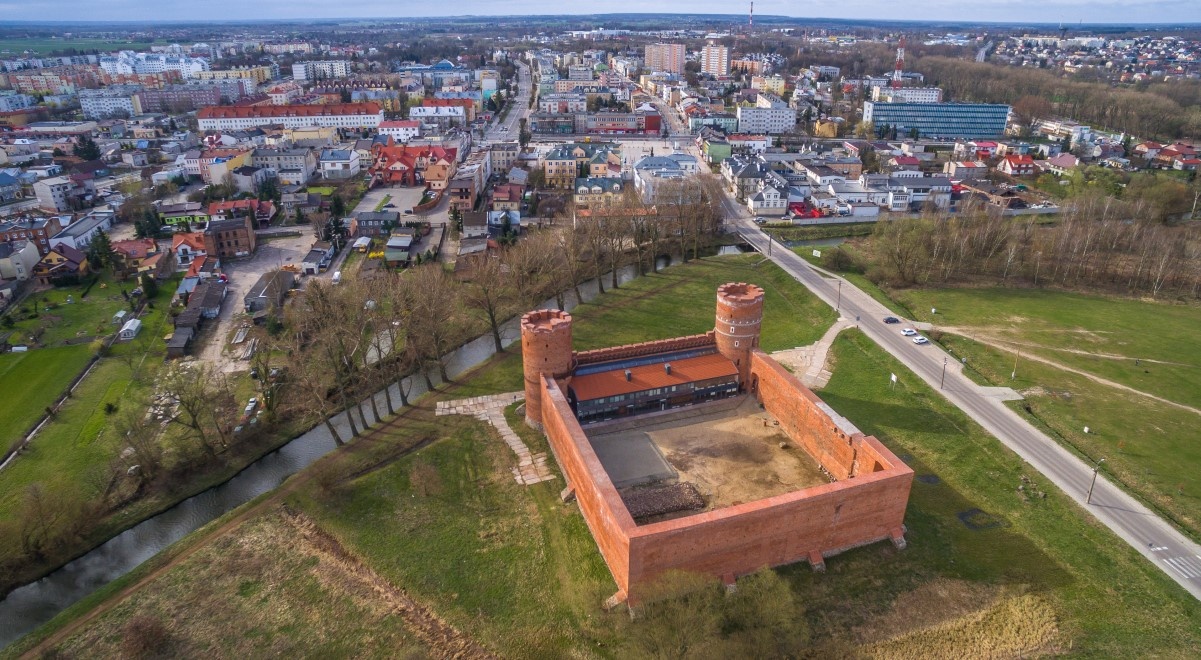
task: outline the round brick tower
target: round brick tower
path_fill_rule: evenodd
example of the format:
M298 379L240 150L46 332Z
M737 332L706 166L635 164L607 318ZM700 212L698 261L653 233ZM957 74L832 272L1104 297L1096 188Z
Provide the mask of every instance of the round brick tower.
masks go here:
M763 309L764 293L762 288L753 284L741 283L726 283L717 289L716 321L715 330L717 351L734 362L738 366L740 386L745 390L749 382L751 366L751 351L759 345Z
M556 378L569 375L572 364L572 319L569 313L557 310L535 310L524 315L520 321L525 389L525 411L527 425L542 429L540 377L545 374Z

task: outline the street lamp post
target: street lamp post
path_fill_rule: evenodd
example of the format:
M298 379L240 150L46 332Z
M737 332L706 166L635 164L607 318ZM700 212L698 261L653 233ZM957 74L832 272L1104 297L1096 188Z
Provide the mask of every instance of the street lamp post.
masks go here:
M948 359L945 355L944 360L940 382L940 390L944 388L945 382L945 376L948 360Z
M836 306L836 311L840 311L841 295L841 278L838 281L838 296Z
M1094 466L1093 476L1091 481L1086 500L1086 504L1091 504L1091 499L1097 478L1098 472L1102 463L1106 462L1106 458L1101 458Z

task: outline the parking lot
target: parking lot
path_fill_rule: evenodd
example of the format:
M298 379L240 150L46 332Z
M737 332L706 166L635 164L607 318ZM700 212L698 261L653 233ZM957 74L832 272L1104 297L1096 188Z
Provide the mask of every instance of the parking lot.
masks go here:
M297 228L303 233L299 236L280 237L269 240L260 240L255 254L250 258L222 262L222 268L229 277L229 287L216 326L210 325L203 331L208 335L204 341L203 349L196 354L198 358L207 361L214 367L226 372L249 369L248 363L240 359L242 353L227 343L232 331L242 323L251 323L250 318L244 312L243 297L262 275L288 264L299 265L311 247L314 238L308 226Z

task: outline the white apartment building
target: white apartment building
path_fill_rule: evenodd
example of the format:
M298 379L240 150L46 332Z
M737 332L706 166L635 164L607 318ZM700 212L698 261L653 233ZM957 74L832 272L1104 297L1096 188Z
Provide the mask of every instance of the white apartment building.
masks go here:
M777 134L794 130L797 120L796 110L790 107L779 98L769 94L759 93L755 107L738 106L737 110L738 128L738 133L761 134Z
M201 72L210 70L209 62L204 58L196 58L180 55L170 55L154 53L136 53L132 51L120 51L117 55L102 56L99 61L100 68L111 75L120 75L158 73L169 71L178 71L183 78L190 78Z
M134 116L142 113L141 103L137 93L144 88L140 85L113 85L105 88L80 90L78 97L84 117L90 119L101 119L119 116Z
M0 112L10 112L36 106L38 102L34 97L10 91L0 92Z
M715 76L725 76L729 75L729 63L730 59L729 48L725 46L709 44L705 46L701 53L701 69L703 73Z
M941 103L944 91L937 87L904 87L897 89L889 87L873 87L871 94L872 101L877 102Z
M466 125L466 115L465 108L461 106L436 106L432 107L422 106L415 106L409 110L409 118L430 124L435 124L444 128L452 125L456 125L461 127Z
M685 46L681 44L652 44L645 47L645 66L653 72L658 71L683 74L685 58Z
M320 61L306 61L293 64L293 78L297 81L320 80L324 79L343 78L349 76L351 72L351 63L346 60L324 60Z
M39 207L48 211L58 212L70 210L69 195L72 185L69 179L60 176L47 178L36 181L32 186L39 203Z
M378 128L379 135L384 135L391 136L395 143L407 143L409 140L420 137L421 122L417 120L394 120L381 122Z
M199 131L222 131L239 130L268 125L281 125L285 128L325 127L343 129L376 129L383 120L383 110L378 103L357 103L321 105L259 106L222 106L202 108L197 114Z

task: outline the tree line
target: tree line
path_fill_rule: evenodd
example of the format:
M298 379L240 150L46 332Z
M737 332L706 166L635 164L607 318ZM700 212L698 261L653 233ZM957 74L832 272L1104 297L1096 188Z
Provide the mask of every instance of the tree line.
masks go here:
M339 445L361 434L369 425L364 405L376 420L411 404L412 384L418 378L431 391L438 381L450 382L446 359L453 350L476 336L489 336L497 353L516 337L504 335L504 322L549 300L560 309L582 298L581 285L595 279L601 292L621 285L619 273L630 266L639 274L657 271L665 254L689 260L700 256L710 247L720 222L720 188L712 177L663 185L654 204L643 204L632 191L603 208L579 209L570 204L547 228L527 229L520 241L488 253L469 256L473 265L456 275L434 262L399 271L383 270L334 284L314 279L288 309L268 352L285 357L288 375L274 414L320 420ZM346 412L350 438L344 438L329 418ZM372 395L383 390L382 402Z
M896 286L983 282L996 285L1048 286L1105 291L1157 298L1197 299L1201 291L1201 228L1190 225L1172 226L1139 219L1141 203L1129 204L1108 197L1094 196L1069 202L1052 225L1034 216L1007 219L990 213L964 211L956 215L928 214L917 220L879 223L868 247L868 262L861 265L871 280ZM830 258L854 268L846 254L832 254Z

